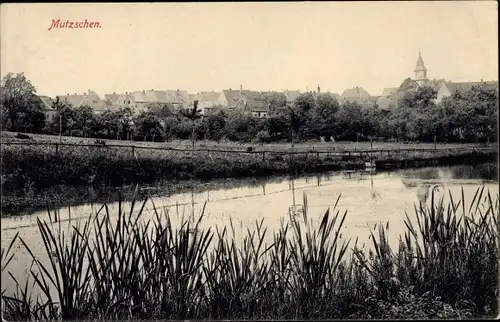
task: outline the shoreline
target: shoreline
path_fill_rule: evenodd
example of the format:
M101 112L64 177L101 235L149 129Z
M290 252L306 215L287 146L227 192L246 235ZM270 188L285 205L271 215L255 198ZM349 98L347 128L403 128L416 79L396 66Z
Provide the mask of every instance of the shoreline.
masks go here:
M46 210L48 206L52 208L58 208L89 203L102 203L117 202L120 198L119 194L121 190L123 201L133 198L134 187L137 183L132 182L117 186L93 185L66 185L62 184L41 189L38 193L24 194L17 192L2 192L2 198L1 217L28 215L38 211ZM189 191L200 192L217 187L228 187L257 186L270 179L283 180L292 177L298 178L308 176L322 175L326 172L357 171L364 171L364 164L352 163L343 168L334 167L330 168L327 164L325 169L311 172L309 168L304 168L300 171L292 173L286 171L257 176L236 177L227 177L208 179L181 179L177 178L146 183L149 187L140 189L139 197L147 197L164 196L189 192ZM447 166L481 164L496 162L496 154L475 154L456 156L446 156L438 158L417 158L401 160L376 160L377 172L389 172L407 169L437 166Z

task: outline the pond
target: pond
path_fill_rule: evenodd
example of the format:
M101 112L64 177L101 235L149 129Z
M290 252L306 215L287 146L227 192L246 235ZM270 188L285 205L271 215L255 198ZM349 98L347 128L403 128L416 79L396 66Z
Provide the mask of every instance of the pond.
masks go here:
M208 186L203 192L199 189L184 193L154 196L146 204L144 217L149 217L155 208L161 212L168 211L175 226L192 215L196 220L205 206L204 218L201 222L201 228L230 226L232 221L237 238L244 235L241 231L252 230L257 221L264 220L264 226L268 228L267 242L272 242L272 231L280 228L282 220L288 221L290 207L300 208L306 195L308 207L308 215L312 222L319 222L321 217L328 209L332 210L340 195L335 211L348 212L341 230L343 240L359 238L358 244L369 243L370 230L380 223L389 226L389 241L392 246L397 245L398 237L406 229L404 224L405 212L411 216L414 212L414 205L419 203L417 190L436 184L442 185L438 195L448 201L450 193L459 200L462 188L467 202L471 201L477 189L483 186L495 196L498 192L497 164L483 164L471 166L434 167L384 172L363 171L359 172L334 172L296 178L277 177L269 178L246 185L243 181L230 186ZM11 240L17 232L32 249L35 255L45 257L45 251L36 222L37 218L48 220L47 211L39 211L31 214L1 218L1 247L6 248ZM17 243L14 247L14 257L8 268L2 275L2 288L11 291L15 287L6 271L12 271L22 284L31 263L31 257L21 244ZM84 204L58 209L59 221L63 227L85 218L100 208L100 204ZM113 219L118 216L118 202L108 204L109 213ZM131 202L126 202L125 208L127 213Z

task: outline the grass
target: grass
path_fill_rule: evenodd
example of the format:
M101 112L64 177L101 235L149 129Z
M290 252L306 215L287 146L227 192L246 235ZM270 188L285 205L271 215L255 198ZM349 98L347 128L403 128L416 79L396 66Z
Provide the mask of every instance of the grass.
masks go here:
M1 153L3 196L10 197L32 198L40 193L42 189L63 185L75 186L116 187L124 184L153 183L162 180L173 180L198 179L205 180L217 178L234 178L268 176L278 174L298 174L308 172L333 171L344 169L364 168L364 162L371 157L366 154L340 155L313 152L293 155L276 152L260 153L210 152L201 150L193 152L188 149L180 151L107 147L61 146L57 148L53 146L13 145L4 145ZM495 152L482 152L437 150L437 152L392 152L374 153L370 156L376 161L389 161L389 168L429 165L429 161L435 164L456 164L462 162L473 162L471 158L483 161L497 157Z
M112 220L106 205L84 222L79 221L65 235L57 218L48 223L38 220L47 258L36 257L23 239L16 236L10 245L20 242L34 258L30 279L43 295L33 299L27 284L17 286L17 295L2 294L4 320L60 319L239 319L430 318L447 318L494 317L498 312L498 227L499 199L480 187L471 201L467 201L463 193L446 205L432 195L430 206L415 208L416 220L406 216L406 231L402 233L398 249L391 249L386 239L388 226L379 225L372 233L373 244L369 251L359 248L356 241L342 241L338 238L347 213L332 207L315 223L309 216L305 195L303 216L290 217L278 231L271 232L272 242L266 242L268 233L262 221L256 223L256 230L248 230L240 243L232 227L200 229L203 213L197 222L187 220L178 226L173 224L169 213L156 211L148 217L144 211L146 200L125 209L120 205L117 218ZM11 258L10 247L2 255L2 263Z
M402 149L433 149L435 146L433 143L414 143L392 142L373 142L373 147L370 142L346 142L342 141L338 142L328 142L311 141L307 142L298 142L294 144L294 151L309 151L314 149L314 151L330 151L334 148L338 151L368 150L372 147L375 149L389 149L393 150ZM291 151L291 143L279 143L259 144L224 141L219 142L213 141L200 140L195 143L196 148L209 148L227 150L246 150L249 146L258 151L264 150L271 151ZM117 140L104 140L107 144L114 145L133 145L139 147L160 147L183 148L190 149L192 145L191 140L176 140L169 142L148 142ZM33 138L32 142L47 143L60 143L60 136L43 134L27 134ZM464 143L437 143L436 148L440 149L461 148L484 147L484 144ZM80 144L94 144L97 139L77 137L61 136L61 143ZM15 137L17 133L13 132L2 131L0 135L2 142L27 142L27 140L22 140Z

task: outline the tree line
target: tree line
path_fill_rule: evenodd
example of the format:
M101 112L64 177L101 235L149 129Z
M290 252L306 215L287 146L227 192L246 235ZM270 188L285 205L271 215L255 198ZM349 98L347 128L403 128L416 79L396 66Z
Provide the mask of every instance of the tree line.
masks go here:
M328 94L305 93L298 96L291 105L283 93L272 93L265 99L269 107L269 115L265 118L256 118L241 110L229 110L217 107L210 113L202 117L197 109L175 111L166 104L157 104L138 114L127 108L97 114L88 106L73 107L66 102L57 101L52 104L57 113L50 121L46 121L42 103L36 94L36 89L22 72L17 75L9 74L2 79L1 98L1 123L4 130L21 132L57 134L76 136L115 139L167 140L180 139L212 140L219 141L223 139L234 141L282 142L324 139L328 141L332 138L338 141L385 140L421 142L477 142L496 141L498 112L498 89L480 85L472 87L468 92L457 92L435 104L437 93L433 88L424 86L406 90L399 100L397 108L383 110L374 105L366 106L351 102L340 103Z

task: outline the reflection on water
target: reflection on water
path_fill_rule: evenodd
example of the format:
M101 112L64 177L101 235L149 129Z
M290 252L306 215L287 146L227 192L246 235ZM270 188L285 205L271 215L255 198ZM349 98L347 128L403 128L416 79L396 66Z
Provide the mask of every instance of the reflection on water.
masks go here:
M425 185L442 184L444 188L440 192L446 202L449 197L447 191L455 195L463 189L466 199L470 201L478 187L485 185L494 195L498 188L497 165L478 165L440 168L426 168L377 173L373 172L340 172L290 179L282 177L269 179L245 185L240 184L235 187L213 187L204 191L193 191L164 196L155 196L145 206L145 216L152 215L155 210L168 211L171 216L173 224L179 224L184 219L196 220L205 205L205 216L201 224L201 228L228 226L233 222L236 233L242 235L242 231L255 226L256 221L264 220L264 225L268 227L268 243L272 242L272 231L278 229L284 217L287 220L290 209L300 209L304 202L302 196L307 195L308 213L311 219L318 221L326 210L334 206L340 196L337 208L341 213L347 210L348 214L343 224L342 235L344 239L359 239L360 245L368 241L369 231L379 223L390 223L389 242L394 246L400 233L405 230L404 220L406 212L412 215L415 203L419 202L418 189ZM6 248L16 232L32 247L35 255L45 256L41 239L36 223L37 218L49 220L46 210L30 215L1 218L2 240L2 248ZM63 227L73 225L76 220L86 218L102 206L86 204L67 208L58 209L58 223ZM9 266L10 270L27 269L31 263L29 255L19 244L15 246L15 257ZM110 215L116 217L118 213L118 203L112 203L107 205ZM125 208L129 209L130 201ZM138 210L141 205L135 205Z

